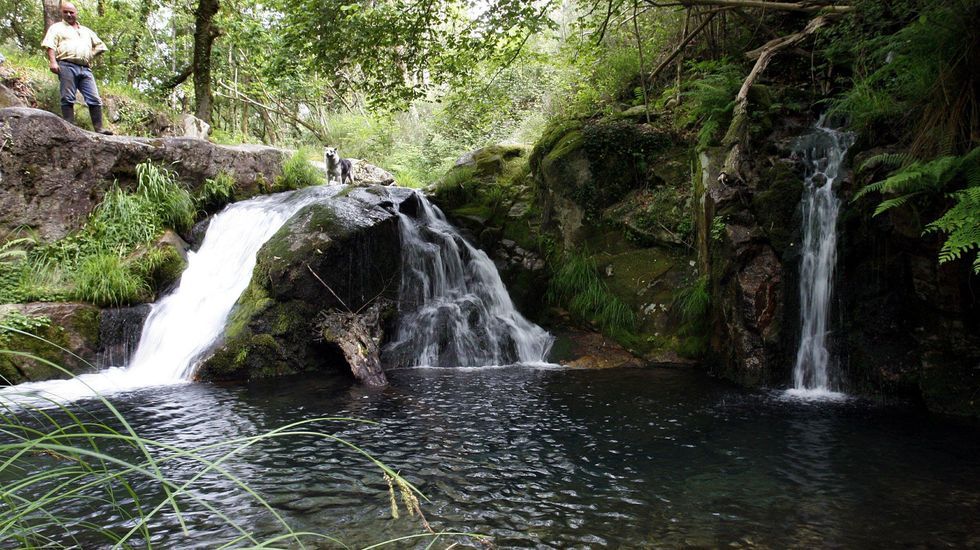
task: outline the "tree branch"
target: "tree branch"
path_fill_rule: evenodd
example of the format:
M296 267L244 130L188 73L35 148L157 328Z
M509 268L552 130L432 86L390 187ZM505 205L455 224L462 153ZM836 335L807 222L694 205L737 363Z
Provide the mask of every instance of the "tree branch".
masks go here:
M240 100L259 108L267 113L274 113L286 118L307 129L312 133L320 140L324 139L323 131L298 117L295 112L291 112L279 106L269 106L249 97L240 91L236 90L222 81L218 81L218 86L230 92L235 95L227 95L219 92L219 95L227 98Z
M756 62L737 94L733 111L732 120L722 144L730 148L722 171L722 178L726 179L730 177L744 181L742 168L748 145L748 110L750 89L775 55L784 49L795 46L803 40L831 21L831 15L821 15L811 20L802 31L771 40L754 52L758 52Z
M686 47L713 19L717 15L718 11L712 11L701 23L695 30L689 33L664 61L660 63L657 67L651 74L649 78L649 82L654 82L659 74L667 67L671 64L671 63Z
M187 80L193 73L193 64L188 64L178 73L156 87L157 91L162 92L173 89Z
M839 5L828 3L781 2L762 0L678 0L674 2L659 2L655 0L645 0L653 6L663 7L720 6L743 8L758 8L785 11L791 11L807 13L816 13L820 12L836 14L846 13L854 10L854 6L846 5Z

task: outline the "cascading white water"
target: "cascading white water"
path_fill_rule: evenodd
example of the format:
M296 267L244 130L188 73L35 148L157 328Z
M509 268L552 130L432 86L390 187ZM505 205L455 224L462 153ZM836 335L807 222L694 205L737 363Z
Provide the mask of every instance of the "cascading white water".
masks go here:
M836 260L837 237L836 226L841 201L835 195L834 183L839 177L842 163L852 139L851 135L825 127L821 117L813 132L798 139L795 149L805 163L804 195L801 203L802 213L802 243L799 284L801 335L794 371L794 391L799 393L830 394L835 390L829 348L831 301Z
M548 332L524 318L515 308L494 264L484 252L473 247L446 221L441 211L420 196L421 208L417 219L400 213L403 264L399 300L399 322L396 335L385 350L385 362L394 366L436 366L466 367L545 362L554 339Z
M71 379L23 384L0 390L0 397L22 402L32 396L42 401L64 402L90 396L157 385L178 383L189 379L196 363L221 335L233 306L250 281L258 250L291 216L304 206L336 194L340 187L312 187L301 191L260 197L230 205L212 219L200 250L188 254L188 263L177 288L154 305L144 325L139 344L127 367L114 367Z

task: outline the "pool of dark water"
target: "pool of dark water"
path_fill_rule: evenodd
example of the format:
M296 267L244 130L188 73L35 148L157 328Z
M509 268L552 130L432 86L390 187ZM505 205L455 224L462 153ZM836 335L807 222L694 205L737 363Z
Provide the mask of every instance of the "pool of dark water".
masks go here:
M400 370L390 373L391 387L376 392L337 379L291 380L247 387L175 386L112 396L112 400L141 436L191 448L316 417L350 417L374 422L324 421L315 426L356 444L405 476L429 499L420 505L432 529L484 533L499 548L702 547L980 547L980 428L930 417L911 407L860 402L805 402L784 399L778 392L746 392L687 370L648 369L595 371L509 367L505 368ZM246 483L297 529L327 534L355 548L424 530L419 519L403 513L393 520L388 485L377 467L346 446L317 436L264 440L230 457L221 465ZM153 524L153 545L172 548L213 547L236 536L215 513L193 508L185 517L186 534L171 514L160 514ZM279 532L271 516L249 494L220 476L206 476L192 484L194 494L266 537ZM132 522L109 509L91 505L73 511L93 523L121 531ZM189 480L194 470L179 461L164 466L174 478ZM435 546L481 545L470 539L445 536ZM427 547L428 542L397 542L393 547ZM76 403L72 408L98 410L96 402ZM314 547L341 546L336 543L315 543Z

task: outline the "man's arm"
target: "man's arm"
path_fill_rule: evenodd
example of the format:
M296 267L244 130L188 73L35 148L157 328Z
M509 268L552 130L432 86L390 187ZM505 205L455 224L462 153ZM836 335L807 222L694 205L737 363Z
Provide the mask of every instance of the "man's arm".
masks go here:
M97 57L107 51L108 49L104 42L96 35L94 31L89 30L91 37L93 52L93 57Z
M54 74L59 74L60 70L56 60L55 48L57 47L56 30L57 23L49 27L41 44L46 49L46 53L49 63L49 68Z
M54 48L47 48L47 55L49 62L49 70L55 74L60 74L60 68L57 62Z

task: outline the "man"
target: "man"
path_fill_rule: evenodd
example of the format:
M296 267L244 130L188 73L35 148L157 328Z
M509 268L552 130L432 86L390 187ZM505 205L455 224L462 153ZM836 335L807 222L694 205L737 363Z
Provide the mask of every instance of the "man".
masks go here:
M95 132L111 135L111 132L103 128L102 102L90 66L93 60L107 50L106 46L92 30L79 24L77 8L67 1L60 6L63 20L50 26L41 45L46 48L50 70L59 76L61 105L63 118L74 125L74 105L76 93L80 91L89 109Z

